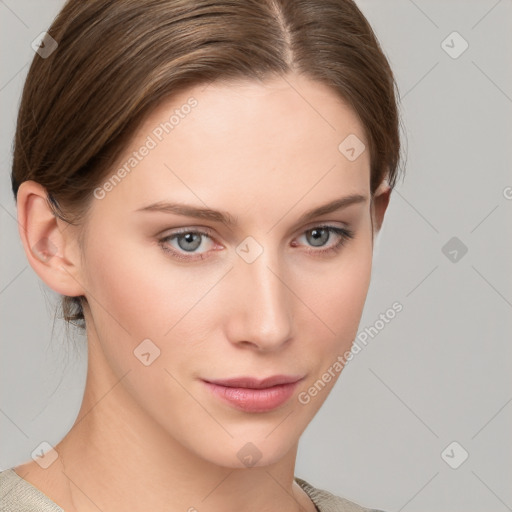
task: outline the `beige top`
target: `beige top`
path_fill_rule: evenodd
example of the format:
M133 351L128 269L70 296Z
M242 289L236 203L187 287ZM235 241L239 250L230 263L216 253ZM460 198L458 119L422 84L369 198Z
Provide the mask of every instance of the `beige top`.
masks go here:
M64 510L54 502L40 490L22 478L11 468L0 472L0 512L64 512ZM295 480L308 495L316 507L319 512L382 512L382 511L365 508L355 503L340 497L334 495L327 491L315 488L305 481L295 476Z

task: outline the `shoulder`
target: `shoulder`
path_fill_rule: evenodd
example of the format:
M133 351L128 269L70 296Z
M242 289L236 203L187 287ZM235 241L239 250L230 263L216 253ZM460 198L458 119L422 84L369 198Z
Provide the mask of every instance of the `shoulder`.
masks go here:
M295 480L308 495L315 505L319 512L382 512L384 511L366 508L358 504L341 497L335 495L325 490L316 488L304 480L295 476Z
M27 481L22 478L11 468L0 471L0 512L65 512L61 508L42 492Z

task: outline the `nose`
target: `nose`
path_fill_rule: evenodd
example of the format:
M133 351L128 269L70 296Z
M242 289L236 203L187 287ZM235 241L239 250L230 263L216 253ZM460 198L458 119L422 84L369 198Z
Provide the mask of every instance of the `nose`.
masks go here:
M261 351L277 351L289 342L293 333L293 310L292 295L287 282L287 275L282 269L283 265L279 263L277 257L271 257L269 250L265 250L253 263L248 263L242 259L236 260L235 267L231 273L232 292L229 322L229 337L232 342L242 346L249 346Z

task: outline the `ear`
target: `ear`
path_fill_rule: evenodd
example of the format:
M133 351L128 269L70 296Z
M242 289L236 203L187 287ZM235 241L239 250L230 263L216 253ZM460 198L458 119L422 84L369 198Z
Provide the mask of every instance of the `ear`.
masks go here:
M380 231L389 202L391 193L391 189L387 181L385 179L376 190L372 198L371 210L373 231L374 236Z
M69 296L77 296L84 295L85 290L80 283L80 256L76 228L55 216L48 203L46 189L41 185L31 180L22 183L18 189L17 198L18 224L20 237L29 263L44 283L59 294Z

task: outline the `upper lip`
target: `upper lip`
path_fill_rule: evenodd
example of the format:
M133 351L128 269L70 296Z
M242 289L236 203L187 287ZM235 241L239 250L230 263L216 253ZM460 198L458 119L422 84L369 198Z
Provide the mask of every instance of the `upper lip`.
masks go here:
M274 386L293 383L297 382L304 377L297 375L276 375L261 379L250 377L239 377L230 379L216 380L205 380L210 383L221 386L238 388L261 389L268 388Z

